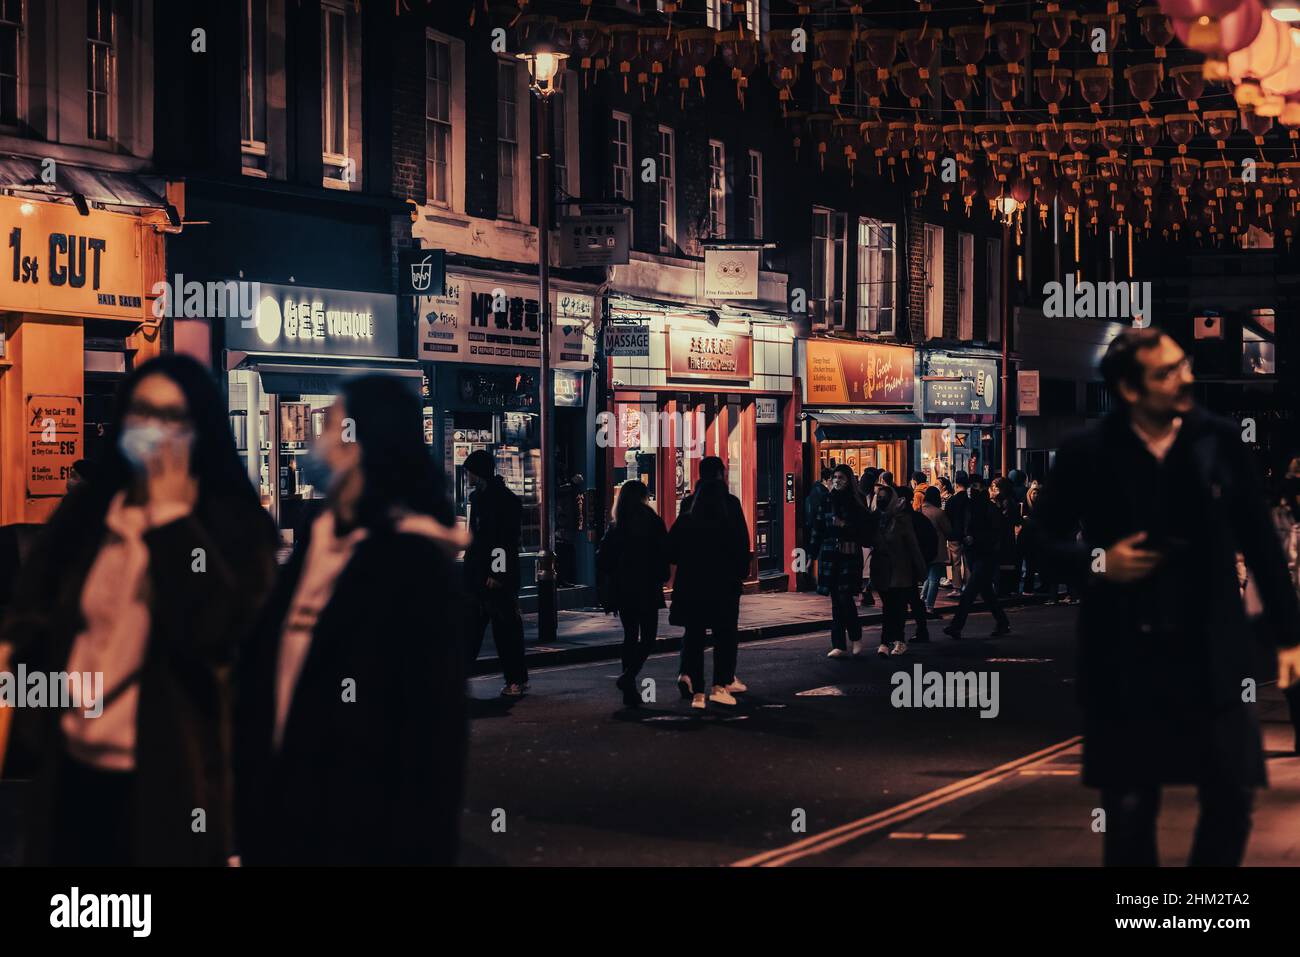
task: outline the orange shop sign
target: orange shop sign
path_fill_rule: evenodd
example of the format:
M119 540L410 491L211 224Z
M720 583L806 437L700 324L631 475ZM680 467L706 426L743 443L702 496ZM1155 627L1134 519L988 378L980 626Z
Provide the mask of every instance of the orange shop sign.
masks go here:
M881 405L898 406L913 405L915 398L915 350L905 347L862 342L821 339L811 339L806 342L806 388L808 405Z
M0 251L0 310L118 318L143 320L144 283L139 234L139 217L96 210L83 217L72 207L0 196L0 211L5 245Z
M712 330L708 332L669 326L667 333L669 378L742 380L749 381L752 377L752 337L746 334L729 333Z

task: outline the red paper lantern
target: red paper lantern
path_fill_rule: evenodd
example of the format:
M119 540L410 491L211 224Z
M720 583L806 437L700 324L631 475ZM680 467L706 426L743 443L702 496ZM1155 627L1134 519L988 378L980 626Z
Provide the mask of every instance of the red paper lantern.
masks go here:
M868 62L860 60L855 63L854 71L860 93L867 97L868 105L873 108L880 108L885 94L886 84L879 76L875 67Z
M1072 122L1064 124L1066 144L1071 151L1082 152L1088 150L1093 143L1096 132L1095 124L1090 122Z
M750 78L757 68L759 56L759 44L753 34L740 30L720 32L717 36L718 49L724 64L729 69L731 78L736 84L738 98L743 106L744 102L744 94L748 87Z
M909 60L920 69L922 79L928 80L930 76L930 68L935 62L940 50L944 35L943 29L930 26L928 23L920 28L904 30L899 35L907 52Z
M1021 64L1028 55L1034 30L1032 24L1022 21L1004 21L993 23L991 28L999 56L1004 60L1007 72L1014 74L1021 72Z
M1060 59L1060 51L1070 38L1077 15L1074 11L1063 11L1058 8L1045 11L1037 11L1032 14L1032 19L1036 25L1036 32L1039 43L1047 49L1047 60L1054 63Z
M1101 104L1110 96L1112 84L1112 74L1109 67L1079 69L1076 74L1082 97L1090 106L1093 113L1099 115L1103 112Z
M970 98L973 92L973 80L964 66L946 66L940 68L940 80L945 93L953 102L956 110L960 113L965 111L967 107L966 101Z
M927 81L921 77L921 71L916 65L909 62L905 62L894 65L892 72L895 81L901 93L909 99L909 106L913 109L919 109L922 104L922 98L928 91Z
M1014 101L1020 90L1019 84L1020 74L1012 72L1008 64L986 66L985 70L993 96L999 101L1004 111L1011 112L1014 108Z
M1068 94L1073 78L1073 71L1053 66L1047 69L1035 69L1033 73L1038 94L1041 100L1047 103L1049 115L1054 116L1058 115L1060 111L1060 104Z
M1054 160L1066 148L1066 135L1065 130L1053 123L1037 124L1036 130L1043 148Z
M859 45L867 60L876 69L881 80L886 80L896 58L899 40L899 31L894 29L877 28L864 31L859 34Z
M1134 142L1143 149L1144 155L1150 156L1155 146L1159 143L1164 127L1164 119L1146 116L1133 119L1130 123L1130 129Z
M1124 74L1125 78L1128 82L1131 94L1139 103L1140 109L1145 113L1150 112L1153 100L1158 92L1163 73L1163 66L1154 62L1150 64L1138 64L1125 69Z
M803 54L793 50L793 35L791 30L771 30L767 37L767 57L769 78L778 92L779 99L783 106L792 99L792 90L799 77L799 68L803 60Z
M1138 9L1138 14L1142 33L1145 39L1155 47L1155 56L1158 60L1166 58L1166 47L1175 37L1171 20L1158 6L1145 6Z
M1187 100L1188 111L1195 112L1200 108L1197 101L1204 92L1206 86L1202 64L1189 65L1170 68L1169 73L1174 82L1178 95Z
M1229 12L1218 16L1210 13L1194 14L1192 18L1179 18L1178 14L1172 14L1174 31L1179 40L1192 49L1212 55L1221 57L1245 47L1251 43L1259 33L1264 16L1259 0L1236 0ZM1214 3L1218 0L1203 0L1207 4Z

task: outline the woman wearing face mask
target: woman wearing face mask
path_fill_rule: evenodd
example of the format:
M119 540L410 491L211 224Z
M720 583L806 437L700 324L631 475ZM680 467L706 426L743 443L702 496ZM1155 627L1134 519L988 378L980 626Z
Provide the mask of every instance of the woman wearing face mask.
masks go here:
M24 568L6 621L5 638L28 671L102 674L94 701L68 707L17 710L13 759L7 771L34 779L25 827L25 857L29 862L85 865L224 865L230 852L229 668L240 638L249 631L273 579L275 534L236 454L224 403L208 372L188 356L168 355L146 362L124 382L113 428L115 441L93 478L71 491L51 519Z
M831 598L832 620L830 658L844 657L849 651L855 656L861 653L861 627L855 599L863 588L863 548L872 545L873 521L850 468L841 464L833 471L831 491L825 498L815 524L814 547L818 556L818 592Z
M327 500L283 572L257 633L241 657L236 712L236 795L239 850L244 864L449 864L456 856L466 741L463 660L463 607L454 557L469 543L468 535L456 529L441 476L424 441L421 408L416 398L398 379L372 376L346 382L311 451L314 484L327 490Z

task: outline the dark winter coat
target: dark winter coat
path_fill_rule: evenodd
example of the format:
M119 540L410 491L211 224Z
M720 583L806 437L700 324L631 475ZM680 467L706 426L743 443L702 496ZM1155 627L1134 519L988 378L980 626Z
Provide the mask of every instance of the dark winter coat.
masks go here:
M1300 610L1268 512L1265 494L1235 423L1198 410L1186 417L1165 462L1158 463L1132 429L1126 412L1117 412L1062 445L1035 511L1035 549L1051 575L1084 589L1079 624L1078 689L1085 723L1084 781L1092 785L1215 780L1249 786L1266 782L1255 705L1243 702L1244 688L1268 677L1253 649L1238 583L1235 555L1242 552L1264 601L1266 630L1277 647L1290 647L1300 641ZM1093 572L1108 546L1143 530L1148 533L1147 546L1165 555L1161 565L1147 579L1127 585L1108 582Z
M267 513L251 497L202 499L189 516L147 531L150 631L139 681L132 808L133 863L153 866L224 865L232 849L230 748L231 668L238 646L251 629L274 580L276 533ZM93 529L85 524L89 491L78 489L66 498L27 558L5 620L4 640L14 645L13 667L45 672L65 670L75 638L82 631L81 594L104 535L102 520ZM64 747L57 708L16 710L6 775L32 777L31 799L24 825L24 858L32 864L49 860ZM194 808L206 811L206 831L194 832ZM206 565L202 575L193 571L196 549L202 549Z
M864 574L863 548L872 547L877 522L875 513L868 511L849 490L839 492L832 491L822 498L813 528L813 544L817 557L818 592L823 595L857 595L861 593ZM836 519L845 523L837 526ZM840 546L847 546L847 551Z
M647 506L637 510L628 523L613 523L608 528L597 550L597 584L605 611L637 615L664 607L663 586L671 574L668 556L668 535L662 519Z
M475 490L469 497L469 528L473 540L464 555L463 564L466 590L471 597L488 597L517 596L521 587L519 558L521 537L522 508L519 498L506 487L503 477L496 475L484 488ZM489 577L503 584L501 589L489 590L485 584ZM504 555L504 570L494 570L494 564L501 569L499 549Z
M879 590L894 588L913 588L928 574L928 565L917 540L912 520L914 514L907 510L896 500L889 509L879 514L879 524L871 556L870 575L873 587Z
M750 541L747 526L727 510L725 517L704 516L697 510L686 511L674 522L668 537L670 561L676 566L669 623L688 628L717 628L734 627L738 619L740 594L750 564Z
M425 535L391 532L373 533L358 544L317 621L286 719L280 750L273 749L276 677L283 624L301 575L310 538L301 539L283 573L256 635L241 655L236 715L236 767L238 843L245 864L355 865L360 864L451 864L456 857L467 738L463 659L464 602L450 553ZM345 682L351 682L351 700L345 700Z

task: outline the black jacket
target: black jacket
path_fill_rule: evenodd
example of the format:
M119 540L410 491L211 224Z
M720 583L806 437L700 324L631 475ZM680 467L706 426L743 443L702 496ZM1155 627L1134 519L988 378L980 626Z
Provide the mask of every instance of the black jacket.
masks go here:
M474 491L469 498L469 529L473 538L465 553L463 561L466 589L471 596L490 594L485 583L490 576L505 586L499 591L511 596L518 596L521 582L519 562L522 510L519 498L506 487L503 477L494 475L486 487ZM501 558L496 549L501 549L504 555L504 571L493 571L494 558ZM501 568L501 561L496 561L497 568Z
M597 550L597 581L605 610L639 614L665 607L663 588L671 573L668 557L668 535L662 519L649 507L644 507L629 521L626 528L620 523L610 524Z
M231 851L230 763L231 667L238 645L254 624L274 577L275 530L266 512L250 497L201 500L190 515L150 531L143 537L149 550L150 630L144 662L139 675L134 794L132 800L133 864L223 866ZM87 525L88 490L76 490L66 498L27 558L5 621L4 639L14 644L13 668L24 662L29 671L64 671L74 641L84 626L80 595L103 538L103 524ZM31 803L26 816L24 857L30 864L48 861L63 747L58 709L20 709L15 713L8 776L32 776ZM206 810L206 831L193 831L193 809ZM207 571L193 572L195 549L203 549Z
M463 600L451 556L439 544L423 535L377 532L358 544L319 617L286 720L281 749L273 750L275 683L283 623L303 568L309 537L300 541L276 588L257 633L241 656L236 715L236 798L239 849L246 864L451 864L456 856L466 748L466 728L462 640ZM349 686L354 700L344 700Z
M676 567L670 616L671 624L692 628L735 627L739 611L739 599L750 561L750 542L747 525L729 510L723 519L705 518L693 511L687 511L675 521L669 533L669 557Z
M1095 784L1159 781L1191 783L1208 778L1258 785L1265 779L1255 707L1242 701L1247 681L1265 679L1252 645L1237 578L1235 555L1242 552L1263 597L1268 633L1279 648L1300 643L1300 613L1262 487L1235 423L1198 410L1187 416L1163 464L1157 462L1134 433L1123 411L1063 443L1035 511L1033 547L1050 575L1084 588L1079 625L1078 691L1085 718L1085 782ZM1141 530L1165 557L1152 575L1134 584L1110 583L1094 573L1110 545Z

